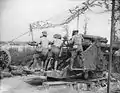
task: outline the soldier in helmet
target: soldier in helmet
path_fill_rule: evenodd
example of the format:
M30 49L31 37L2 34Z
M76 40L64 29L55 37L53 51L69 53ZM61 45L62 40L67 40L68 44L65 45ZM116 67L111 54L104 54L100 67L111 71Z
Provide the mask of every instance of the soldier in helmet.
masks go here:
M83 51L82 42L84 40L82 35L77 33L80 32L78 30L74 30L72 34L72 38L70 42L73 46L73 48L71 60L71 69L74 62L75 57Z
M42 49L48 49L49 43L49 39L47 37L47 33L48 32L44 31L43 30L42 35L40 38L39 42L41 46Z
M53 46L60 48L63 42L61 39L61 35L60 34L56 34L52 37L54 38L53 41Z
M40 38L39 43L37 47L37 52L36 50L37 53L33 56L35 60L36 63L38 63L38 59L40 58L41 62L40 60L41 63L39 64L41 64L43 69L45 69L45 62L47 58L49 49L49 39L47 37L47 33L48 32L44 31L42 32L42 36L40 36Z
M55 61L55 65L54 69L56 69L59 55L60 53L60 49L62 45L63 41L61 39L61 35L59 34L55 34L53 37L53 41L52 42L53 44L51 50L53 58L54 56Z
M82 43L83 39L83 36L80 34L78 34L78 30L74 30L72 36L72 40L71 40L73 44L73 48L77 48L78 51L83 51Z
M41 47L41 58L42 58L44 63L43 64L43 68L45 68L45 62L47 58L49 49L49 42L50 42L48 38L47 37L47 33L48 32L44 31L43 30L42 35L40 38L40 42L39 40Z

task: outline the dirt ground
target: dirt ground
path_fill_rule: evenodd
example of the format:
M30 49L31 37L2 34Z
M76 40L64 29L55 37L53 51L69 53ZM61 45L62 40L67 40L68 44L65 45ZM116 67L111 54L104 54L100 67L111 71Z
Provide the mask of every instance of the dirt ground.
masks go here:
M25 76L20 77L22 76L15 76L17 77L6 78L2 79L0 83L0 93L106 93L105 90L107 89L103 88L102 88L97 91L92 92L94 91L79 91L79 92L71 87L63 86L52 87L47 89L48 88L44 89L42 87L42 90L40 86L33 86L25 82L24 81L28 78Z
M36 86L32 86L24 82L24 78L22 77L16 77L12 78L6 78L1 81L0 93L78 93L74 90L73 90L63 87L56 88L44 89L40 89L39 86L35 87Z

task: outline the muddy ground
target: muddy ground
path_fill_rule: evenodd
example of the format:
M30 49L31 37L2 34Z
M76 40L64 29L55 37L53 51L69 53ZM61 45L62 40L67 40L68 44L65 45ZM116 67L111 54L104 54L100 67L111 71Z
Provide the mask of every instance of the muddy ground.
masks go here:
M32 77L34 76L14 76L16 77L5 78L0 81L0 93L106 93L106 87L100 88L95 89L90 91L80 90L79 91L72 87L65 86L65 85L54 87L44 88L39 85L40 86L34 86L29 84L25 82L28 78ZM114 90L114 86L117 90L117 88L120 88L120 85L116 83L117 84L112 84L112 88L110 89ZM117 93L120 93L120 92L115 92ZM112 92L112 93L116 93L114 92Z

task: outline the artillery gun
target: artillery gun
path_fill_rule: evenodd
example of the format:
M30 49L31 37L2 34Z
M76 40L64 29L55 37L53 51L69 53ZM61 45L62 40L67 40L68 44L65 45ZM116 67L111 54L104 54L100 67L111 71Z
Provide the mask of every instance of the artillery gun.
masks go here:
M59 71L47 71L45 72L47 76L47 81L62 81L60 80L67 81L76 82L80 82L84 80L92 82L95 82L100 81L100 83L108 80L106 74L107 76L108 67L110 47L108 43L107 45L108 40L105 38L97 36L87 35L83 35L84 39L85 39L83 43L83 47L84 51L80 54L82 54L82 60L80 59L77 60L77 56L72 66L74 68L70 69L69 64L70 66L70 58L69 58L66 60L64 60L59 63L58 64ZM118 45L113 45L113 53L120 48L119 47ZM82 67L80 66L81 64L79 63L82 63L83 66ZM113 56L115 56L114 53ZM69 52L69 49L68 50ZM114 59L113 60L114 62Z

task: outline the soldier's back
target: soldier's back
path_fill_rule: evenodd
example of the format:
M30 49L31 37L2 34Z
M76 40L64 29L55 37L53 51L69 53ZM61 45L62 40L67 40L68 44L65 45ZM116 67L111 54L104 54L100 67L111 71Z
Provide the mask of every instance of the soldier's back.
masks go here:
M44 48L48 48L49 41L47 37L42 37L40 38L41 46Z

